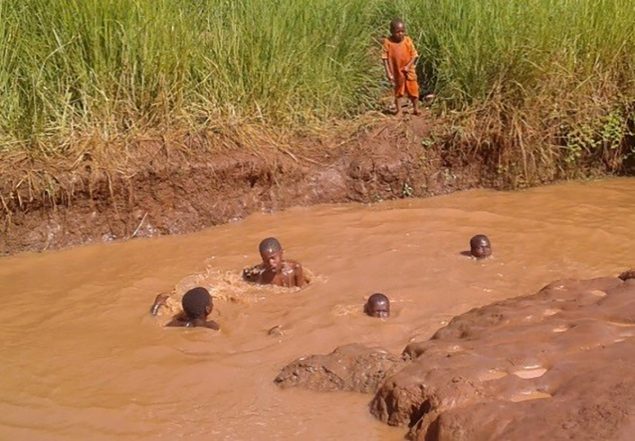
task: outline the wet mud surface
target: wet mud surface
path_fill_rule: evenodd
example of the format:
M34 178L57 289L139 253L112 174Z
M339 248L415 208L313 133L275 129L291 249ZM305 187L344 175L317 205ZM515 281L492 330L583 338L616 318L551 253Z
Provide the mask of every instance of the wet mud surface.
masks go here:
M277 385L284 388L291 387L301 387L307 389L319 391L334 391L338 390L371 393L375 392L383 380L400 366L401 358L382 349L368 348L360 344L351 344L334 349L332 353L325 355L313 355L305 358L301 358L286 366L274 380Z
M19 174L12 176L5 174L0 181L2 208L0 214L0 255L24 251L40 251L91 242L108 242L116 240L193 232L203 228L240 219L255 211L271 211L297 206L336 202L376 202L389 199L443 194L483 184L482 158L461 158L433 145L426 117L402 121L389 119L333 146L310 144L295 148L300 154L264 145L256 151L238 148L212 153L190 141L186 155L158 142L140 143L132 152L124 170L113 172L92 163L89 156L40 179L49 180L57 192L34 193L27 178ZM45 169L47 164L30 164L34 170Z
M635 438L635 379L631 374L635 357L635 271L630 270L617 277L583 280L562 280L551 283L536 294L509 299L471 310L454 318L428 340L410 343L398 361L381 350L382 363L366 362L377 354L376 350L358 346L340 348L326 356L314 356L298 360L284 368L274 382L283 385L294 385L316 390L355 390L361 392L373 392L378 382L368 381L361 388L355 378L381 379L377 372L387 372L370 405L371 413L386 424L409 428L409 438L422 441L445 440L523 440L527 439L626 440Z

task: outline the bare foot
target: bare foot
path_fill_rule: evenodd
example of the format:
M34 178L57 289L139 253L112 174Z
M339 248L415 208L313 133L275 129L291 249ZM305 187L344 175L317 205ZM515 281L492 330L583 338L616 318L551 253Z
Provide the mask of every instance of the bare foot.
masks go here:
M418 109L414 109L413 111L413 115L416 115L417 116L421 114L421 113Z

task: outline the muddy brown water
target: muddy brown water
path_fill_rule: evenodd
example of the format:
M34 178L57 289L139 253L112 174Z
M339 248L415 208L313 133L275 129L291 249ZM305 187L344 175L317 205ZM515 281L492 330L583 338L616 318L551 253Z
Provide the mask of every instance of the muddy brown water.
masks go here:
M557 278L613 275L635 264L635 178L555 185L513 193L478 190L422 200L405 200L369 205L332 205L292 209L282 213L253 215L242 221L213 228L195 234L90 246L42 254L26 254L0 259L0 342L0 438L27 440L159 440L163 439L266 440L402 440L404 429L388 427L373 419L367 410L371 396L352 393L320 393L298 390L280 390L271 382L283 365L303 355L329 352L336 346L357 341L398 352L413 338L425 338L457 314L502 298L531 293ZM299 292L249 286L238 280L239 269L258 260L257 243L270 234L281 239L288 257L300 260L313 274L313 284ZM178 294L195 283L211 287L216 299L213 317L223 327L219 333L203 329L166 329L161 326L170 315L150 318L147 311L156 293L176 288ZM363 299L376 290L386 292L393 301L393 317L385 322L362 315ZM483 232L492 238L495 259L478 262L462 256L471 235ZM268 335L267 330L280 324L284 335Z

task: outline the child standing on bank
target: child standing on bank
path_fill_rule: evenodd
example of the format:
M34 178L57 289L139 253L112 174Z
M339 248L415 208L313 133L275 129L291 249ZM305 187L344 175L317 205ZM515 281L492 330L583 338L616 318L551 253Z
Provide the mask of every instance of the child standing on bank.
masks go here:
M419 88L415 68L415 64L418 57L418 54L411 38L405 35L405 23L400 19L396 19L390 22L390 37L384 39L382 54L382 58L386 73L387 79L393 84L395 97L396 115L401 115L400 98L406 94L413 104L413 114L419 115L418 101L419 97Z

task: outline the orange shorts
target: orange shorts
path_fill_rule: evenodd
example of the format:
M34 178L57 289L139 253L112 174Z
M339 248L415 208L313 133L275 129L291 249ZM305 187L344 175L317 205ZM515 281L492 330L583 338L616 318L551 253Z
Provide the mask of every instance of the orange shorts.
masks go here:
M394 92L396 97L401 97L405 95L412 98L419 98L419 86L417 80L416 74L413 72L409 72L407 77L403 74L395 76L395 87Z

